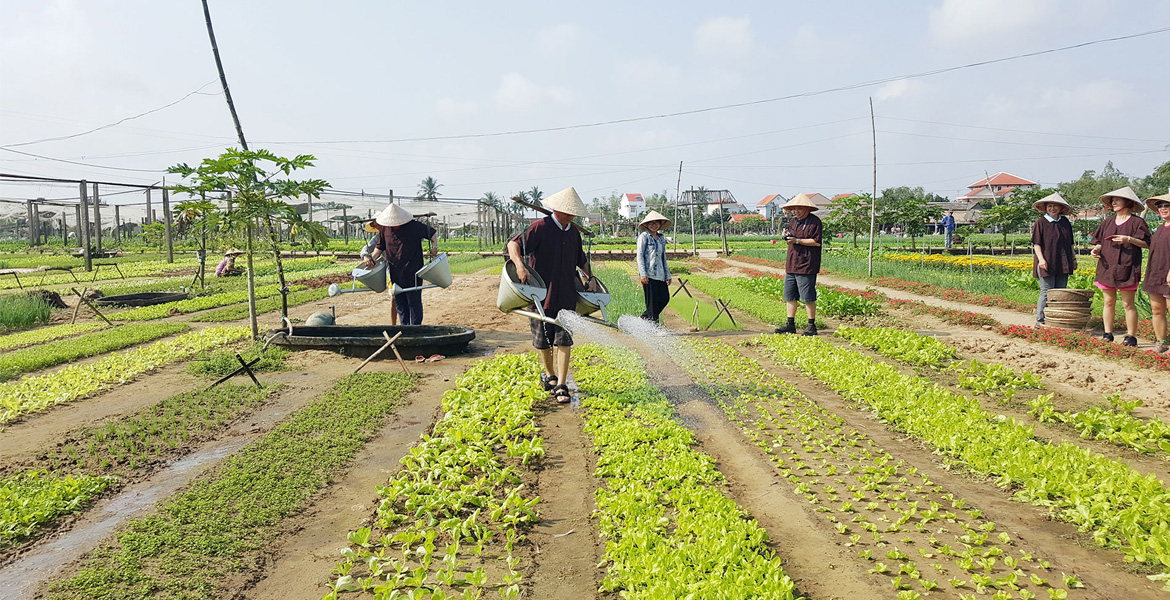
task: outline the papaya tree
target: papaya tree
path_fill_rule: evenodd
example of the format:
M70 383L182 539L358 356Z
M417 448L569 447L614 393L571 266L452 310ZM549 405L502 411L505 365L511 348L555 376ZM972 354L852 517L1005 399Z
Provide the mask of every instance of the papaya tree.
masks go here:
M168 172L182 176L187 182L173 186L175 191L201 197L210 192L230 192L233 197L231 209L223 212L221 218L229 226L241 227L245 232L247 264L247 283L250 327L254 338L259 334L256 315L253 258L256 231L265 234L274 257L282 301L282 317L287 317L287 287L284 275L279 242L279 226L296 220L296 211L286 200L302 197L319 198L322 191L328 187L328 183L320 179L295 180L291 178L292 173L313 166L316 159L311 155L300 155L290 158L280 157L265 149L249 150L230 148L217 157L204 159L196 168L183 163L169 167Z

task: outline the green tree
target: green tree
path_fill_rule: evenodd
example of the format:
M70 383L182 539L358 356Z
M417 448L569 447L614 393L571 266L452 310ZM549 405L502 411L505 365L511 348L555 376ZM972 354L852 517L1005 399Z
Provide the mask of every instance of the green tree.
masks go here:
M871 198L869 194L854 195L838 199L832 203L826 224L830 224L838 231L850 234L853 248L857 248L857 237L860 231L867 231L870 223L869 209Z
M1110 161L1105 166L1100 173L1090 170L1085 171L1080 178L1074 181L1059 184L1056 189L1073 207L1079 210L1090 208L1098 208L1100 204L1099 197L1107 192L1133 184L1131 178L1117 170Z
M254 231L259 227L267 235L276 265L279 284L282 291L282 316L287 317L287 292L280 252L278 226L295 220L296 210L284 199L295 199L302 195L317 199L328 184L324 180L314 179L299 181L289 178L293 172L313 166L315 159L312 155L298 155L292 158L280 157L266 150L245 150L230 148L217 157L204 159L196 168L183 163L170 167L167 172L180 175L191 183L174 185L175 191L200 197L211 192L231 192L233 196L233 209L224 213L221 218L230 226L243 229L246 233L246 250L248 265L247 279L251 330L254 337L258 335L255 308L255 288L252 265L253 261Z
M931 197L920 187L912 188L902 186L883 190L878 202L878 207L883 223L899 225L911 239L912 249L916 248L916 238L925 234L927 221L941 219L942 212L941 207L928 201Z
M527 193L529 201L533 204L537 206L543 207L542 201L543 199L543 193L538 186L533 186Z
M1166 194L1170 191L1170 160L1157 167L1152 174L1139 180L1134 182L1134 189L1141 197L1146 198L1152 196Z
M441 195L437 190L444 185L438 183L433 177L427 176L420 182L416 199L423 200L436 201L438 196Z
M1032 188L1024 190L1017 190L1001 199L1000 203L983 211L978 223L982 227L997 227L1002 235L1004 246L1008 245L1008 235L1024 229L1037 218L1038 213L1032 205L1037 201L1053 193L1053 189Z
M205 195L184 201L176 205L173 210L180 230L188 230L199 238L199 247L203 258L200 262L198 269L198 276L201 287L205 285L205 274L206 266L208 233L216 226L218 219L218 206L213 202L206 199Z

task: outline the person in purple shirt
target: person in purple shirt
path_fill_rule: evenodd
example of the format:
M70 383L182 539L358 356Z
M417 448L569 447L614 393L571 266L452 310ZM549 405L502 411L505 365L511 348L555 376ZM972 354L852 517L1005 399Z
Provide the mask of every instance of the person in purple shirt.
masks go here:
M226 252L224 257L217 266L215 273L216 277L238 276L242 274L243 270L235 266L235 261L236 257L244 253L236 249L231 249Z

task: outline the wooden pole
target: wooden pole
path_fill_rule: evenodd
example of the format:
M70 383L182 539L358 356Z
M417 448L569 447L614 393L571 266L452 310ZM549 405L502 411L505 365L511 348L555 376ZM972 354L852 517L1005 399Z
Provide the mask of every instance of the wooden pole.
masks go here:
M78 237L82 247L82 251L85 269L87 272L92 270L92 259L90 249L90 236L89 215L87 191L88 185L83 179L80 183L80 203L79 207L81 217L80 221L81 229L81 235Z
M77 245L80 247L82 238L81 223L81 215L80 204L75 207L75 236Z
M63 244L63 248L68 248L68 232L67 221L64 210L62 210L61 215L61 231Z
M386 337L387 341L359 365L352 373L356 373L362 369L367 364L373 360L386 350L392 346L394 342L403 334L400 330L393 338ZM383 332L385 338L386 332ZM399 359L401 362L401 358L399 355Z
M162 191L162 206L164 214L164 229L165 247L168 263L173 263L174 259L172 233L172 218L169 203L169 191L165 186L165 179Z
M868 267L868 277L872 278L873 274L873 261L876 213L877 191L877 170L876 147L876 128L874 118L872 96L869 101L871 116L871 130L873 138L873 192L871 198L871 222L869 240Z
M152 217L151 188L146 188L146 205L145 209L146 215L145 220L145 224L149 224L153 222Z
M96 240L96 250L100 253L102 250L102 222L100 208L100 202L99 187L97 183L93 183L93 195L94 217Z
M34 229L34 218L35 220L33 202L31 199L26 202L27 213L28 237L30 248L35 246L36 244Z
M678 209L682 170L683 166L683 161L680 161L678 176L676 183L676 192L673 224L678 224ZM677 253L678 247L678 236L676 230L674 237L675 238L674 249Z
M349 235L347 217L347 209L343 204L342 211L342 219L343 237L344 241L348 246L349 239Z
M115 204L114 207L114 224L113 235L115 243L120 243L121 234L120 229L121 222L120 217L120 209L119 205Z

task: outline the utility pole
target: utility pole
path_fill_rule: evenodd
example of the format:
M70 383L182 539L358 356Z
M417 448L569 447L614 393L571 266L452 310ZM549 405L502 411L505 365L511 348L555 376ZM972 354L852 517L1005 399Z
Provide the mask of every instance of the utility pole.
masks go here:
M28 236L30 249L36 245L36 241L34 221L34 211L33 202L31 199L26 202L27 210L27 214Z
M872 97L870 97L869 102L871 117L871 129L873 140L873 191L871 199L871 223L869 239L868 268L868 277L872 278L873 274L873 260L875 229L876 216L877 188L877 166L876 143L876 129L873 110Z
M78 237L81 244L84 263L86 271L92 271L92 258L90 250L90 239L89 214L87 192L88 185L86 181L82 180L79 185L80 191L80 205L79 203L80 217L79 224L81 232Z
M145 224L149 224L153 222L152 216L151 188L146 188L146 206L145 210L146 214L145 220Z
M115 204L114 207L114 222L113 235L115 243L120 243L120 236L121 238L120 229L120 209L119 205Z
M683 166L683 161L680 161L678 176L676 183L676 191L674 217L674 223L678 223L678 209L682 170ZM677 252L678 240L677 232L675 232L674 250Z
M692 243L692 255L697 255L696 238L694 216L694 189L692 185L690 192L692 195L688 204L690 208L690 219Z
M724 257L729 256L729 250L726 233L726 229L725 227L727 218L725 217L723 209L723 199L720 197L719 203L720 225L722 240Z

